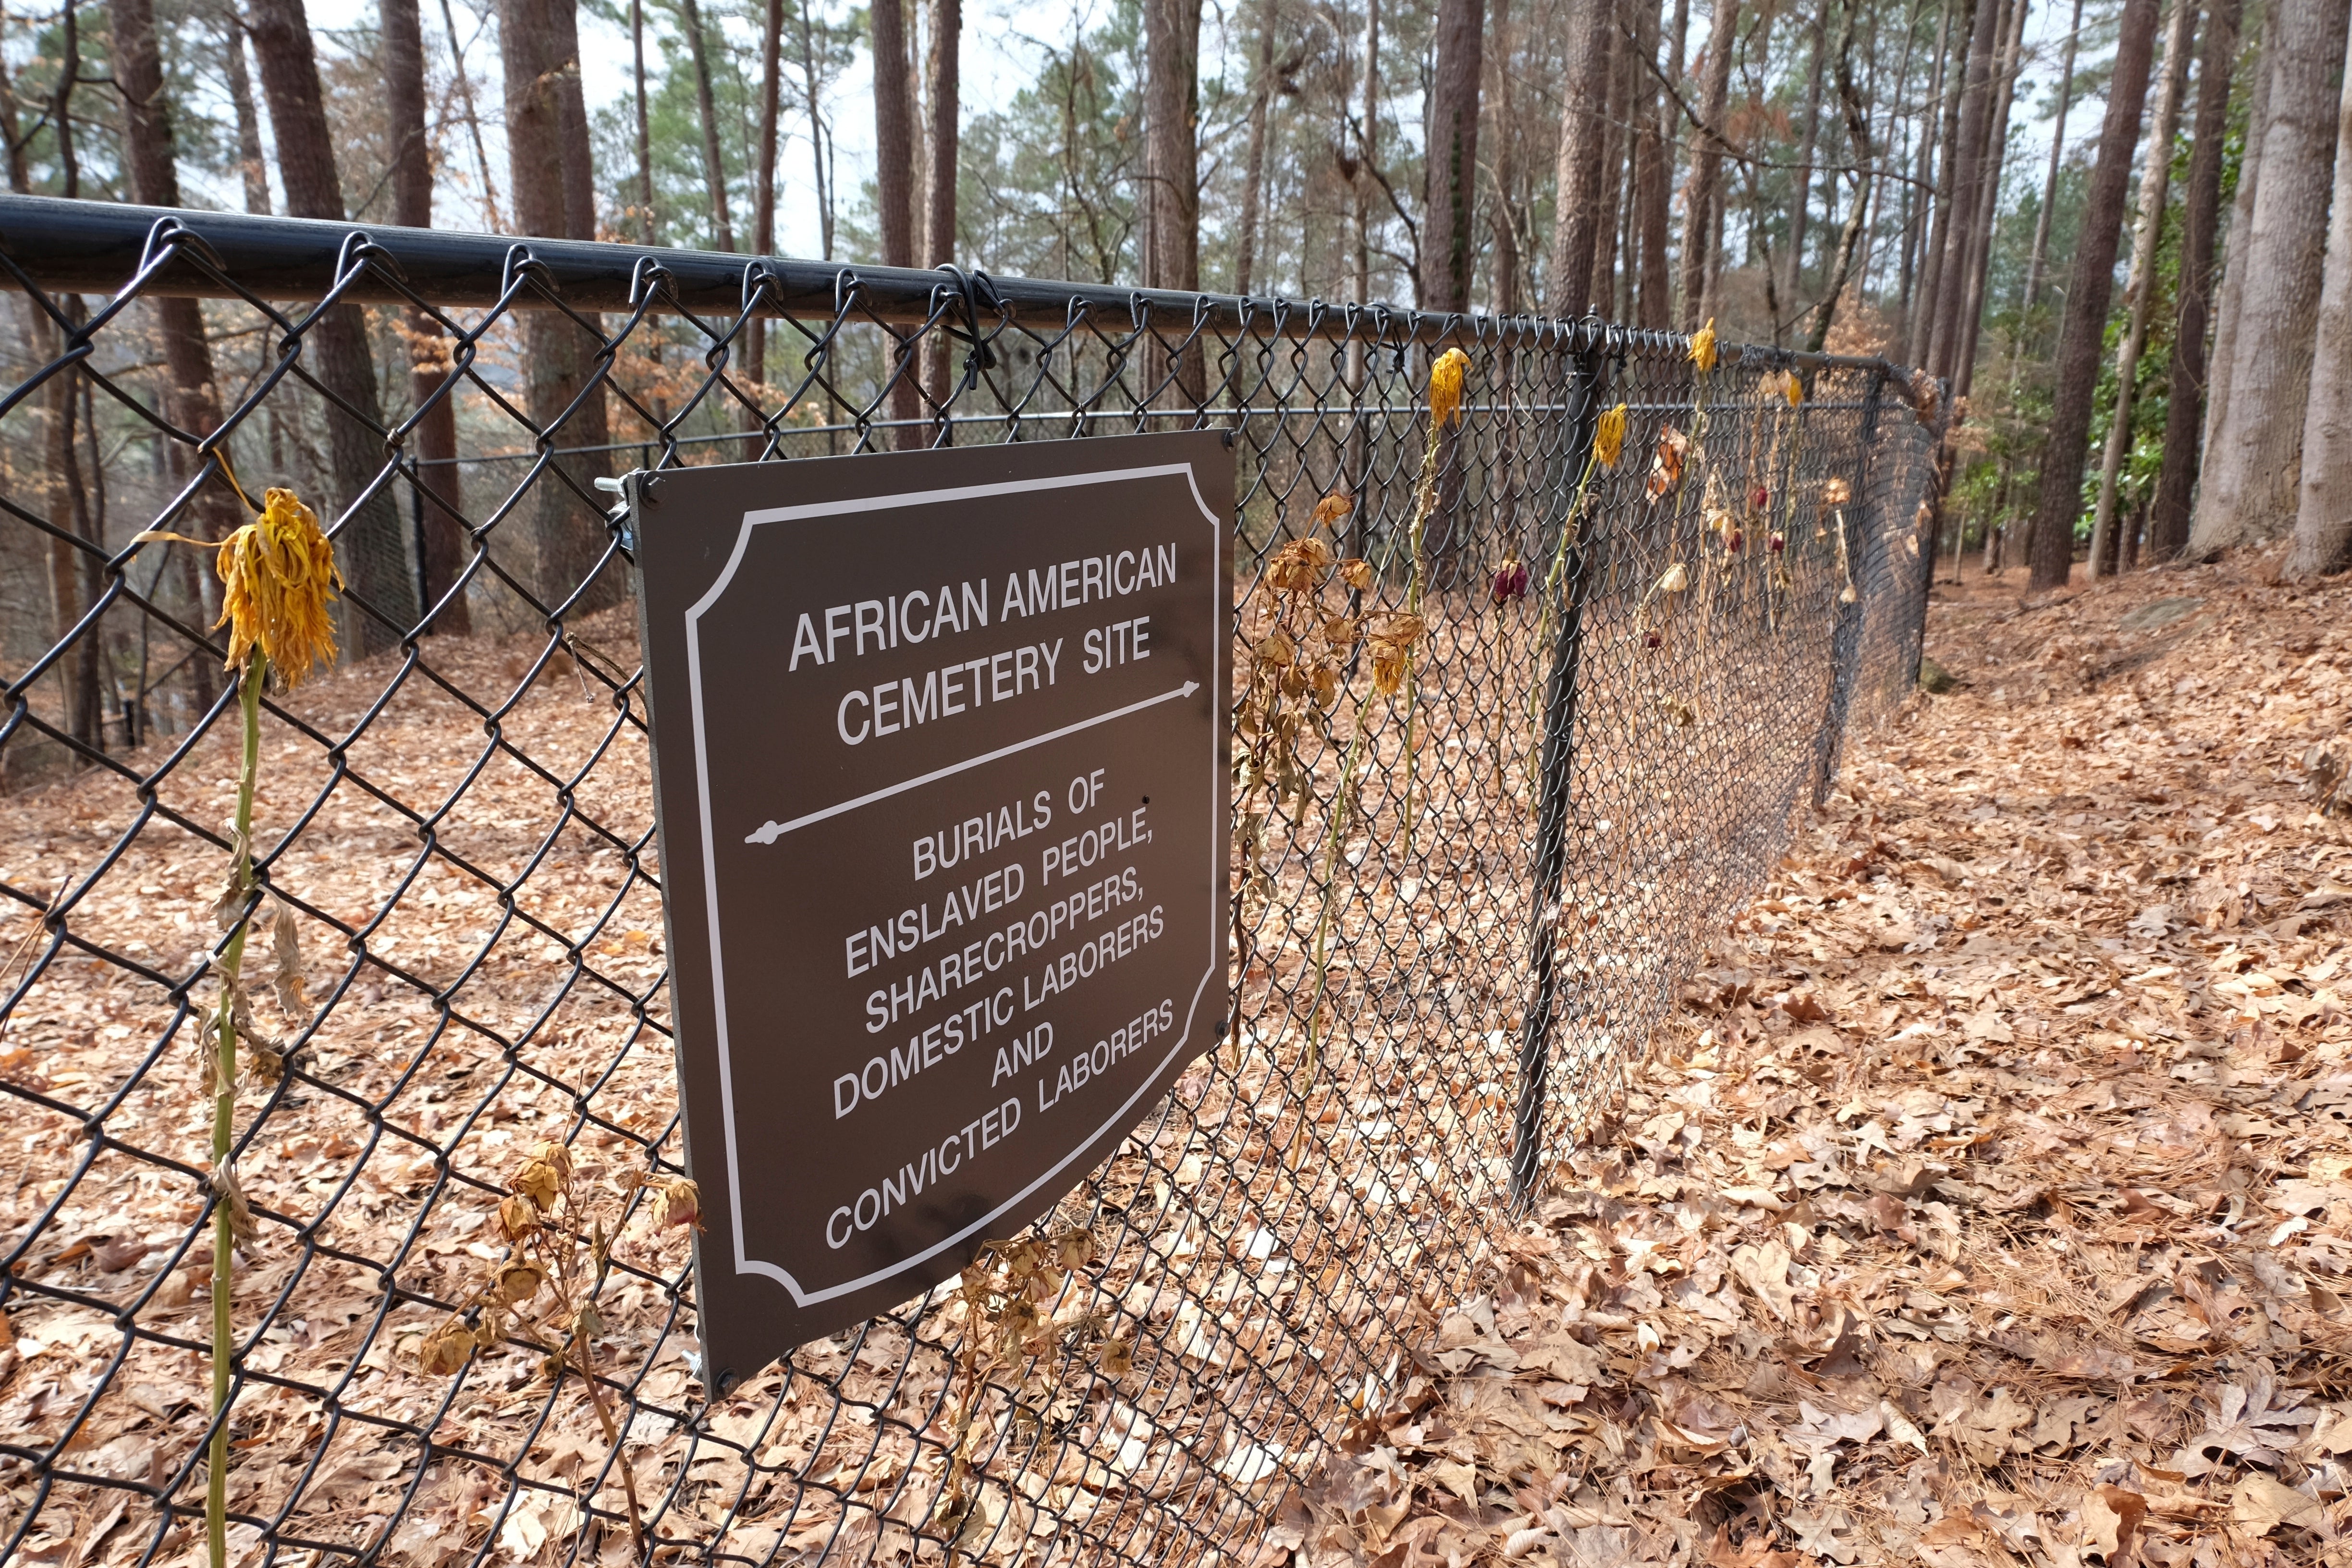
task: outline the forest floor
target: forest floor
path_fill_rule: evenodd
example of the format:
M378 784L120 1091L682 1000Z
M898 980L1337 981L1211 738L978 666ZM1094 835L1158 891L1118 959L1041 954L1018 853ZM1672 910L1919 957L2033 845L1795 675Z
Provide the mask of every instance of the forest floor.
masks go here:
M2352 581L2303 591L2275 584L2271 556L2022 597L2021 575L1937 588L1927 646L1955 683L1854 749L1841 786L1695 982L1631 1082L1620 1121L1589 1141L1494 1260L1486 1294L1454 1308L1399 1400L1286 1507L1271 1546L1309 1564L1847 1564L2352 1563Z

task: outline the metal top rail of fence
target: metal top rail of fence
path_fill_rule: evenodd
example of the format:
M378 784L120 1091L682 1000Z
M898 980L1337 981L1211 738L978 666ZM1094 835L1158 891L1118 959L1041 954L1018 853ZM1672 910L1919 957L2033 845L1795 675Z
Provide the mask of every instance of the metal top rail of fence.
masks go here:
M203 1561L207 1486L221 1485L233 1561L301 1562L1260 1562L1267 1510L1332 1443L1409 1397L1438 1312L1473 1284L1504 1215L1597 1121L1728 911L1753 893L1833 773L1844 735L1899 705L1916 671L1936 433L1909 381L1880 362L1732 349L1704 368L1685 338L1581 322L1339 306L0 198L0 275L14 288L0 356L0 1090L10 1205L0 1243L0 1555L61 1563ZM1036 1229L1056 1254L1000 1249L950 1284L719 1388L705 1380L683 1233L656 1210L683 1166L631 569L603 480L626 468L1197 426L1230 429L1236 447L1232 1012L1228 1036ZM247 519L236 485L289 487L319 510L346 580L337 668L261 706L249 840L257 893L216 908L235 852L242 724L209 557L152 531L216 540ZM553 1182L582 1240L506 1312L485 1307L516 1256L499 1206L514 1184ZM230 927L252 925L225 1160L215 1160L215 1036ZM1432 429L1428 368L1448 346L1468 355L1465 417ZM235 1244L214 1256L225 1194Z

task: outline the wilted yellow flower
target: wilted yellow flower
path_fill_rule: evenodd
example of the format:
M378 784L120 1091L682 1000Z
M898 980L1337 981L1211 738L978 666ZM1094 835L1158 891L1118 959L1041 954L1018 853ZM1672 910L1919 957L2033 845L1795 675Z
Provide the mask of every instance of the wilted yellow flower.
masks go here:
M1851 498L1851 484L1844 477L1832 477L1823 483L1823 501L1833 506L1844 505Z
M1335 528L1353 511L1355 504L1351 496L1344 492L1335 492L1323 496L1318 502L1313 511L1313 523L1316 529Z
M1713 372L1717 363L1717 334L1714 320L1711 316L1703 327L1691 337L1688 353L1689 359L1702 374Z
M271 488L260 516L235 531L222 547L217 568L226 585L220 624L232 628L226 668L242 668L251 647L257 645L288 688L300 682L319 662L331 663L335 654L333 626L326 606L343 584L314 513L288 489Z
M1597 422L1593 440L1593 458L1602 468L1613 468L1620 459L1629 423L1629 406L1622 402L1601 415Z
M1785 373L1784 391L1788 404L1791 408L1800 406L1804 399L1801 379L1794 371Z
M1462 412L1465 382L1470 364L1468 357L1458 348L1448 350L1433 364L1430 380L1430 405L1433 426L1440 430L1458 422Z
M1676 562L1670 564L1656 584L1657 591L1669 594L1679 594L1688 587L1688 574L1683 563Z
M1360 558L1349 558L1339 563L1339 570L1341 577L1352 588L1359 591L1370 590L1375 576L1369 563Z

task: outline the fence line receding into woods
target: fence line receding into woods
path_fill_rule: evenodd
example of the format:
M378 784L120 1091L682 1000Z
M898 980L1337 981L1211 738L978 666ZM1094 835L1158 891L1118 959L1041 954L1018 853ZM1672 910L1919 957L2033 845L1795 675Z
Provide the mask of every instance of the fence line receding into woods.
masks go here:
M1702 370L1684 339L1599 324L1162 293L13 198L0 201L0 272L13 288L0 357L0 1172L11 1194L0 1246L0 1556L60 1563L202 1561L210 1438L226 1420L228 1554L239 1563L703 1560L1255 1563L1271 1502L1350 1426L1407 1388L1438 1310L1470 1281L1496 1223L1597 1117L1722 921L1756 889L1833 773L1843 739L1901 703L1917 667L1934 438L1905 378L1881 363L1731 349ZM1035 1231L1044 1239L721 1391L703 1387L683 1234L656 1213L682 1164L630 567L598 482L627 468L1196 426L1232 429L1237 451L1233 1016L1229 1036ZM209 557L142 530L215 538L245 519L230 474L315 505L348 578L338 668L263 705L254 813L255 906L214 910L229 863L241 730ZM215 1417L211 1034L228 921L255 927L229 1168L252 1220L234 1247L229 1401ZM510 1255L499 1205L532 1155L611 1242L438 1364ZM1469 356L1463 421L1431 437L1428 369L1451 346Z

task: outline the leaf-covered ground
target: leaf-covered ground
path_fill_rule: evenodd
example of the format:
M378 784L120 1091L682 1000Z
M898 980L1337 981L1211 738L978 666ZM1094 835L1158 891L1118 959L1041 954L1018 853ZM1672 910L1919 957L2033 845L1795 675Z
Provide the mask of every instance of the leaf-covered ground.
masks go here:
M1488 1293L1441 1310L1433 1351L1283 1517L1265 1557L1335 1564L1931 1563L2191 1564L2352 1561L2352 805L2337 795L2352 743L2352 584L2300 591L2266 581L2274 562L2254 558L2020 601L2018 578L1938 590L1927 647L1954 681L1852 756L1841 788L1696 983L1633 1082L1620 1121L1575 1152L1493 1265Z

